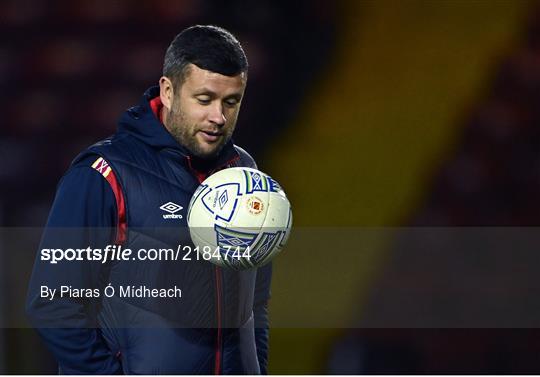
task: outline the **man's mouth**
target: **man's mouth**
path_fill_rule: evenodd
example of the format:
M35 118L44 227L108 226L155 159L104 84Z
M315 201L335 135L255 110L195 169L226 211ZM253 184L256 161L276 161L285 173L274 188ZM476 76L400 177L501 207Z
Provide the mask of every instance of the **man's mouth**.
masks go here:
M209 142L214 142L218 140L223 134L220 132L209 131L203 130L198 131L200 132L204 141Z

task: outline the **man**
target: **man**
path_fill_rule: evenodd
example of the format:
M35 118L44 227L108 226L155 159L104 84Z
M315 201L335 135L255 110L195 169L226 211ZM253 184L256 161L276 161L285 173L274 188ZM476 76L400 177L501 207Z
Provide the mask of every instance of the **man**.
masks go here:
M140 104L127 110L120 119L118 131L111 137L89 148L78 156L59 184L40 249L51 248L102 247L113 242L130 250L167 248L190 244L185 214L192 194L205 177L218 170L234 166L256 167L252 157L231 142L247 80L247 59L238 40L224 29L213 26L193 26L177 35L167 50L159 86L151 88L145 93ZM267 304L271 277L271 266L239 272L219 268L205 261L144 261L138 260L98 262L80 258L51 263L39 254L34 267L27 303L27 313L56 358L63 373L212 374L266 373L268 344ZM118 294L104 295L105 287L117 289L122 286L143 286L153 289L181 288L181 298L122 297ZM63 286L70 290L60 297L42 293ZM171 207L176 216L164 216Z

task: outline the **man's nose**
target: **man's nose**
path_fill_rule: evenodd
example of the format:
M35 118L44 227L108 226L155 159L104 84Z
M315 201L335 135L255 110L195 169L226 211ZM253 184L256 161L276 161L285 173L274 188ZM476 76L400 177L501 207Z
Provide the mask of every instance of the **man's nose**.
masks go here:
M226 120L225 116L223 112L223 108L222 104L218 101L214 101L216 102L211 106L209 116L209 121L216 124L220 126L225 124Z

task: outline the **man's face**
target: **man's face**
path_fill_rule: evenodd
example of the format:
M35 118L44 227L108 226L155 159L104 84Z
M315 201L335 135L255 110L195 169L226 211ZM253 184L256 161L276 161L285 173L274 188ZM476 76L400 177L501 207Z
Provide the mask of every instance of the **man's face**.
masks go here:
M223 147L230 139L235 128L243 94L246 86L246 73L231 77L201 69L195 65L190 64L187 75L178 92L173 94L170 108L165 119L166 127L175 139L195 156L205 159L216 157Z

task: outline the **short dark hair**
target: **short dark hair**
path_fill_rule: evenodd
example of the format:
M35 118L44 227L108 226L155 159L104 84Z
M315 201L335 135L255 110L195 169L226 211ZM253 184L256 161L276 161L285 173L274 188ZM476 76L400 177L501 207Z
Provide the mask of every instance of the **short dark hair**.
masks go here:
M239 41L228 31L220 27L209 25L195 25L184 30L175 37L167 49L164 60L163 75L172 80L174 86L182 84L188 72L187 67L190 63L195 65L202 69L228 76L234 76L247 71L248 65L246 56Z

